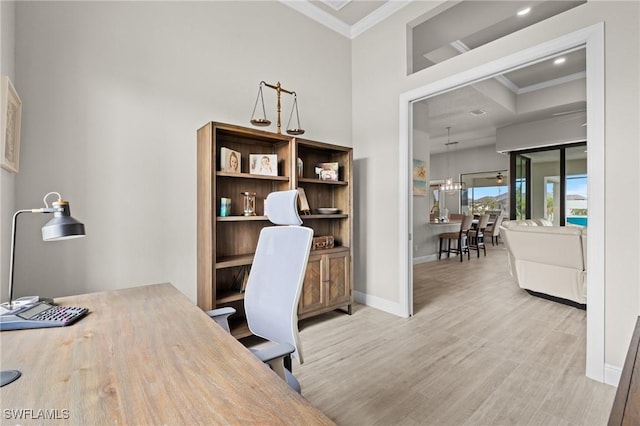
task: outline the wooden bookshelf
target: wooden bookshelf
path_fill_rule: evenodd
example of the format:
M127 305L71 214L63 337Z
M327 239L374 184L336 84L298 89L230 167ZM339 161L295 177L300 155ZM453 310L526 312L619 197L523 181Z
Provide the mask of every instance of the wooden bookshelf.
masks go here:
M350 314L353 301L352 204L353 195L352 172L352 152L351 148L222 123L209 122L197 131L197 291L198 305L205 310L231 305L237 310L230 322L233 335L239 338L250 334L244 320L243 295L234 288L240 269L251 265L260 230L271 225L264 213L264 200L270 192L303 187L313 214L300 215L304 225L313 229L315 236L334 236L335 248L311 251L299 308L299 318L305 318L343 307ZM258 175L249 173L250 154L269 154L277 156L277 176ZM223 146L240 154L240 169L237 174L221 170L220 152ZM339 163L338 180L320 180L314 171L317 164L333 162ZM243 216L243 195L245 191L256 193L256 216ZM230 216L219 216L221 197L232 198ZM333 207L339 210L334 214L319 214L316 208ZM297 163L299 158L303 163L302 175L298 175Z

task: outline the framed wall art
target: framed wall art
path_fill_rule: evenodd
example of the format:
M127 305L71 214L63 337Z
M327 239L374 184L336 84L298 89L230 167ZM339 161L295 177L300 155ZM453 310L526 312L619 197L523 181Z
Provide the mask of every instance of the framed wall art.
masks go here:
M1 150L0 166L5 169L12 172L17 173L19 169L20 139L22 102L8 77L3 75L0 78L0 141Z
M418 159L413 159L413 196L426 196L427 192L427 177L426 162Z

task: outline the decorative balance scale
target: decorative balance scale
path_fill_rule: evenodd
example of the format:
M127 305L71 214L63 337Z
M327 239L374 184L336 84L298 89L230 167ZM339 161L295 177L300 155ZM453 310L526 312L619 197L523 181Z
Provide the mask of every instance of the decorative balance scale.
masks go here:
M296 92L284 89L279 81L274 85L261 81L259 87L250 122L254 125L260 127L265 127L271 125L271 121L266 118L266 113L263 94L263 87L268 87L276 90L277 96L277 133L281 135L281 93L291 94L294 98L293 103L287 127L286 133L295 136L304 134L306 131L301 128L297 103L297 96ZM241 192L244 197L243 210L243 216L256 216L255 207L256 193L252 192ZM260 102L262 109L262 117L256 117L256 110ZM296 114L296 127L290 127L294 111ZM298 172L301 176L302 168L301 160L298 159Z
M269 84L263 81L261 81L259 85L258 93L250 121L254 126L265 127L270 125L271 121L266 118L266 113L264 103L262 87L265 86L276 90L277 94L277 133L281 135L281 93L283 92L287 94L293 95L294 99L287 127L286 133L292 135L301 135L306 132L300 127L300 123L297 102L297 96L296 92L282 88L280 81L275 85ZM255 117L255 113L259 102L261 103L263 113L261 117ZM294 110L296 114L297 126L292 128L290 126Z

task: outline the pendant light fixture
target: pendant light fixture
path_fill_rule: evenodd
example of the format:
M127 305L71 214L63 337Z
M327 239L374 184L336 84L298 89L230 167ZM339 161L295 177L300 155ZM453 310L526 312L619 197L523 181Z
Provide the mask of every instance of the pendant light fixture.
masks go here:
M450 174L440 186L439 189L443 191L450 192L458 191L466 189L466 185L464 182L454 181L452 175ZM455 148L458 143L457 141L453 142L450 141L450 131L451 127L447 127L447 143L444 145L447 146L447 153L448 171L451 173L451 156L450 149L453 145L454 149L454 170L455 168L455 155L456 153Z

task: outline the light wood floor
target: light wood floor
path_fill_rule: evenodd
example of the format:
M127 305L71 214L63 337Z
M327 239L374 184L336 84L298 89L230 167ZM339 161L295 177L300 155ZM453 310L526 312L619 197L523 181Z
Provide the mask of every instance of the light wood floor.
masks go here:
M301 383L304 397L340 425L606 425L616 388L587 379L584 375L586 316L584 311L528 295L514 284L506 268L506 251L502 247L489 249L487 256L461 263L455 258L421 264L414 267L414 317L404 319L361 305L356 305L352 316L335 312L300 322L300 333L306 363L300 365L294 361L294 373Z

